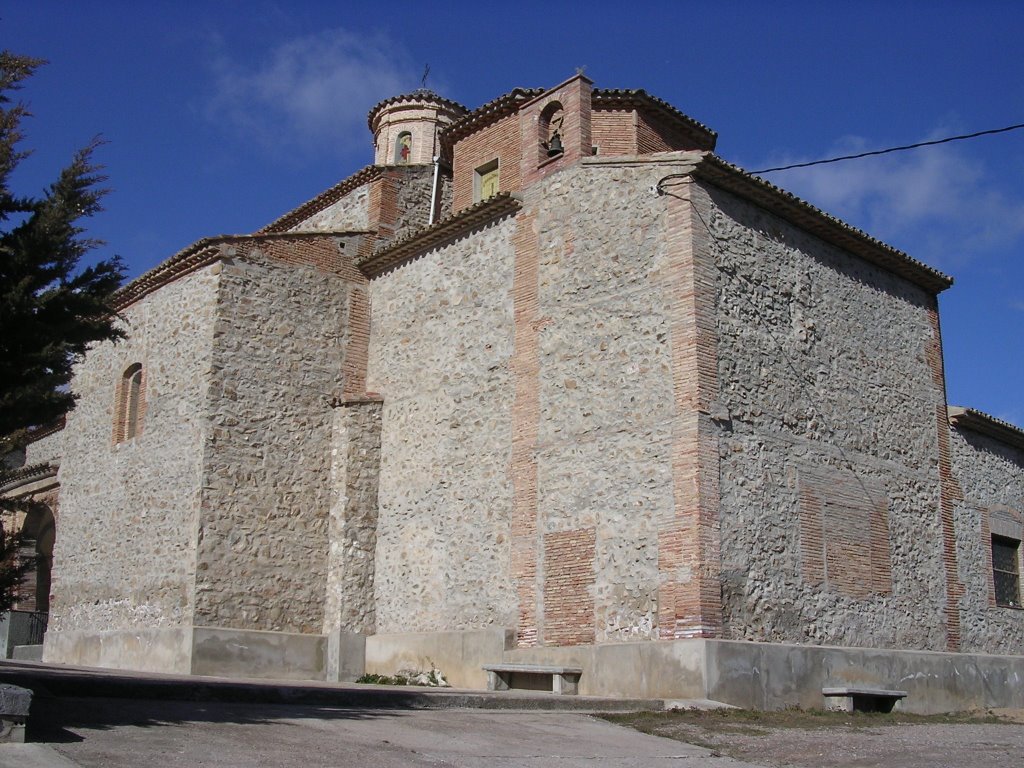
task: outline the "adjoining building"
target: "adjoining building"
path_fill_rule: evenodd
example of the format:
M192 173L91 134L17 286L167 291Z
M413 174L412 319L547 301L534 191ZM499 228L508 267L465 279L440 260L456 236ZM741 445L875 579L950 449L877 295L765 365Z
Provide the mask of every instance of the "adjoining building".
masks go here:
M644 91L601 90L580 74L551 89L516 89L472 111L426 90L388 99L370 111L375 162L253 234L201 240L127 286L119 299L129 339L93 349L74 377L78 403L61 434L57 528L45 661L156 671L327 680L435 663L456 686L483 687L483 664L515 661L579 666L581 694L711 698L747 706L822 705L822 687L855 686L907 690L907 710L1024 705L1024 616L1019 575L1024 524L1024 431L972 409L947 407L937 296L952 279L715 156L716 133Z

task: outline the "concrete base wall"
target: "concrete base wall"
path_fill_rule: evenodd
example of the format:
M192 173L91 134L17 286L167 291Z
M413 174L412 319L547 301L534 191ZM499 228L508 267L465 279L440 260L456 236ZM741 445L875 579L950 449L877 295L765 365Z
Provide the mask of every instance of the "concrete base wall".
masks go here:
M44 642L42 661L51 663L154 672L252 678L304 680L324 680L326 672L326 637L313 635L188 626L145 630L114 630L102 632L47 632Z
M900 709L921 714L998 707L1024 707L1024 656L955 653L717 641L701 641L706 645L707 697L744 707L760 709L780 709L790 706L823 707L822 687L856 685L908 691Z
M824 687L858 686L908 691L900 707L908 712L929 713L999 707L1024 708L1024 656L953 653L710 640L654 641L562 647L513 648L513 633L504 629L371 635L336 633L337 637L203 627L183 627L137 631L81 632L47 632L43 653L44 662L159 672L253 678L303 680L352 680L363 672L391 675L402 669L438 667L454 687L484 689L488 683L482 664L502 662L581 666L579 694L613 697L716 700L750 709L821 708L826 704L821 692Z
M194 627L193 632L191 672L198 675L295 680L324 680L326 673L326 638L321 635L204 627Z
M704 640L681 640L552 648L516 649L504 653L505 662L570 665L583 667L579 694L587 695L671 698L707 698L750 709L781 709L794 706L823 708L822 687L855 685L908 691L901 708L908 712L931 713L997 707L1024 707L1024 656L1009 656Z
M187 674L191 671L192 627L171 627L157 629L115 630L99 632L85 631L48 631L45 636L42 661L52 663L143 671Z
M649 698L705 698L705 656L704 641L691 641L622 643L563 647L519 648L506 652L502 660L506 662L556 665L581 667L584 671L579 683L579 694L583 695Z
M433 663L454 687L486 689L487 676L481 667L485 664L500 661L514 639L513 631L499 628L481 630L390 634L366 636L365 672L392 675L401 669L411 668L429 670Z

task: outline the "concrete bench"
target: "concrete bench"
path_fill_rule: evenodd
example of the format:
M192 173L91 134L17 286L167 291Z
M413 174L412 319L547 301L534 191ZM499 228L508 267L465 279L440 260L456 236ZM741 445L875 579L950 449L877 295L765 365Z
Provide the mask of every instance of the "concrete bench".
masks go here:
M499 691L512 689L545 690L558 694L573 695L578 694L578 685L582 672L582 668L572 667L509 663L501 664L483 665L483 669L488 672L488 690Z
M0 743L23 743L25 739L25 729L31 703L32 695L31 690L8 684L0 684Z
M845 687L822 687L822 693L826 700L826 709L850 712L891 712L900 701L907 696L907 691L881 689L859 686L849 686Z

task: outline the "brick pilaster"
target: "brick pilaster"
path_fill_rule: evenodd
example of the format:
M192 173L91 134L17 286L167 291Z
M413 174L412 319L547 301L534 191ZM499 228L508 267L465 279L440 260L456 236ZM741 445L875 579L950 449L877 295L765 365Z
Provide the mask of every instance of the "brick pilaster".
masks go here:
M692 205L700 205L705 222L710 218L705 195L690 184L667 198L667 251L669 255L670 303L673 389L676 407L672 454L674 509L671 518L662 520L659 527L659 568L662 586L659 591L659 634L662 639L721 636L722 619L720 563L719 478L718 440L708 414L717 395L717 336L714 314L716 284L710 238Z
M946 618L947 650L960 651L961 636L960 601L965 589L959 579L956 546L956 536L954 522L954 505L963 499L963 493L952 469L950 438L950 429L946 399L940 323L936 299L928 311L933 337L928 343L927 358L934 384L939 394L935 409L940 496L939 511L942 535L942 555L946 581Z
M538 643L537 544L537 473L536 449L539 424L539 363L538 238L535 229L535 214L523 211L518 218L513 238L514 256L513 296L514 348L511 366L514 388L512 423L511 473L513 489L511 569L519 604L519 624L517 630L517 646L533 646Z

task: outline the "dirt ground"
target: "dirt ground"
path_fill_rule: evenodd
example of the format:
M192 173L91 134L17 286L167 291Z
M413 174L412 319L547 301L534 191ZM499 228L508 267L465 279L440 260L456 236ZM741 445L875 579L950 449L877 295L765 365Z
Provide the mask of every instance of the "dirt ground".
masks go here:
M688 711L604 716L608 720L649 733L707 747L719 754L776 768L864 768L870 766L909 768L933 768L945 766L960 768L1006 768L1024 765L1024 710L996 710L966 715L918 716L902 714L833 713L793 711L760 713L738 710Z

